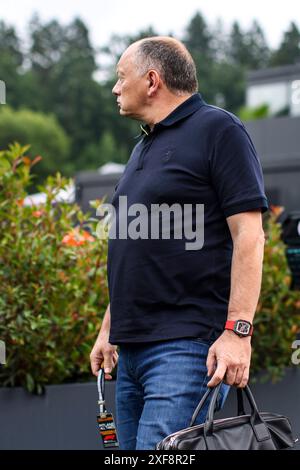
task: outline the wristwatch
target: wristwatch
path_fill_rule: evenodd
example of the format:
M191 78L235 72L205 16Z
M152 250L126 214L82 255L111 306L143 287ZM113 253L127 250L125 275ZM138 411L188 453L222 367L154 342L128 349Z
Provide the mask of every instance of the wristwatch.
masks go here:
M245 320L238 320L234 321L228 320L225 325L225 329L233 331L236 334L241 337L244 337L251 336L253 332L253 325L249 322Z

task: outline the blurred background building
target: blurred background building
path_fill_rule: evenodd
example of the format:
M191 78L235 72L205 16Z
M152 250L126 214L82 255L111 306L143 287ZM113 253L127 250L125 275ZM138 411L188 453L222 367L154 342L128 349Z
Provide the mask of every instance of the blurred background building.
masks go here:
M248 72L246 95L246 103L249 108L256 108L265 105L269 108L269 117L262 119L247 122L246 125L252 137L261 160L265 179L266 191L270 204L284 206L287 211L292 211L300 209L300 195L299 191L300 175L300 63L297 64Z

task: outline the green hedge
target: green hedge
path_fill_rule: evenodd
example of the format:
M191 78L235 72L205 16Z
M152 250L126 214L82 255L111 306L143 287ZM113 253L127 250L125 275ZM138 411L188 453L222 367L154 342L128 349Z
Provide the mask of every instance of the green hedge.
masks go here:
M97 221L85 223L86 218L76 204L69 205L65 203L53 204L54 198L58 191L66 186L69 182L58 174L54 177L49 177L44 187L38 188L47 194L47 203L40 207L25 207L23 202L30 179L30 169L35 162L25 155L27 149L14 144L8 151L0 151L0 338L6 342L7 362L0 370L0 384L6 386L23 386L30 391L41 393L45 384L58 383L90 377L89 354L101 325L101 319L108 303L108 295L106 279L106 241L101 241L93 235Z
M264 254L263 275L260 299L258 304L254 322L255 327L253 339L252 368L252 375L258 372L264 372L265 378L275 380L281 377L286 367L292 366L291 357L293 351L292 344L300 330L300 291L290 291L291 277L285 254L286 246L281 239L281 226L277 221L278 215L283 208L271 206L271 210L264 220L264 229L266 238Z
M47 175L55 173L58 169L63 168L63 172L68 175L71 174L73 166L70 153L70 140L66 133L59 123L54 115L37 112L27 109L14 110L8 106L0 106L0 148L6 148L9 143L16 140L22 145L31 144L28 153L31 157L38 154L43 156L41 163L35 167L33 171L37 175L39 183L43 182Z

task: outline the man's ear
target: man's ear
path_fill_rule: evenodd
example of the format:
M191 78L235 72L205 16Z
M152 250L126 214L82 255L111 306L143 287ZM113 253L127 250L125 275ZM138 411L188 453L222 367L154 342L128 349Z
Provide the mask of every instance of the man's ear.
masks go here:
M147 79L148 81L148 96L150 97L154 95L159 87L160 79L159 75L156 70L149 70Z

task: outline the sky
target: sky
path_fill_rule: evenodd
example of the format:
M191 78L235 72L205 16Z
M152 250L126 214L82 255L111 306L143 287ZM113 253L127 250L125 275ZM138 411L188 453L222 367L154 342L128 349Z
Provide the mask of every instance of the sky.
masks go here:
M159 34L167 34L171 32L180 39L185 27L197 10L201 12L208 23L214 25L218 17L223 20L225 28L229 28L234 20L238 20L243 28L249 27L253 19L257 19L263 28L269 45L273 48L277 47L282 37L283 31L287 29L290 21L295 21L300 29L300 13L299 0L287 0L282 1L260 0L180 0L64 0L0 0L0 18L11 24L15 25L21 37L26 37L26 25L34 12L38 13L42 21L45 21L56 18L65 24L69 22L76 16L80 16L89 27L91 40L94 46L99 47L105 45L112 34L134 34L152 24Z

